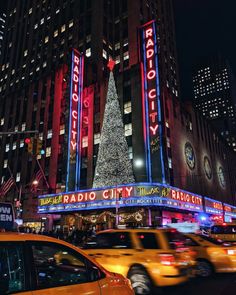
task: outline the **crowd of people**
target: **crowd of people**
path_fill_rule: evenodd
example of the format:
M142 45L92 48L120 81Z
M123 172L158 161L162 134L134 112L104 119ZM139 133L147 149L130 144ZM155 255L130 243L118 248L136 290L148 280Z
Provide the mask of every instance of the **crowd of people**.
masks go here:
M73 244L77 246L83 246L84 243L88 240L96 236L96 232L95 227L90 227L86 229L81 229L75 228L73 227L68 230L63 230L58 228L54 230L48 231L47 232L44 228L38 230L34 228L26 227L19 227L19 232L29 233L45 235L48 236L63 240Z

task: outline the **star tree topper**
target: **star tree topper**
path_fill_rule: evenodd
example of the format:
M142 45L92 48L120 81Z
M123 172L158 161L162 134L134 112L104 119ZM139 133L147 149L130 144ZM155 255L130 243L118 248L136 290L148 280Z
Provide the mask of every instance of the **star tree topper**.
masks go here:
M110 71L114 71L113 70L115 64L115 61L112 59L110 59L107 66L110 70Z

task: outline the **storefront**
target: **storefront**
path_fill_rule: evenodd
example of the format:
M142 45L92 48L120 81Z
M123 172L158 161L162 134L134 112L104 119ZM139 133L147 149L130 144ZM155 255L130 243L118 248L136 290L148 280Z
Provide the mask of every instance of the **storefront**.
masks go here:
M137 183L135 184L118 186L100 189L86 190L75 192L39 196L38 203L38 213L43 214L61 214L61 226L75 227L81 228L93 225L100 229L112 228L117 225L142 226L159 226L167 223L180 222L195 222L197 215L203 211L203 199L201 196L194 194L166 185L155 183Z

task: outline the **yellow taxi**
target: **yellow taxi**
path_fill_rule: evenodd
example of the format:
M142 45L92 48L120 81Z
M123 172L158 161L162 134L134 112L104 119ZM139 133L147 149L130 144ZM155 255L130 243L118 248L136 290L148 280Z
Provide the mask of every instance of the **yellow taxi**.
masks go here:
M84 248L87 254L96 259L102 266L110 271L119 273L129 278L136 294L151 294L153 288L157 286L162 287L167 286L171 286L186 282L189 278L190 272L195 263L192 258L191 253L184 243L186 239L183 235L174 229L144 229L126 229L108 230L100 232L96 235L96 240L86 244Z
M85 254L83 251L63 241L44 236L31 234L11 233L0 233L0 294L42 295L65 295L89 294L94 295L133 295L134 293L129 280L118 274L112 273L106 270L96 262Z
M221 224L216 224L211 227L210 234L212 238L224 240L225 241L236 242L236 223L223 223Z
M196 252L196 259L197 263L196 268L196 274L202 277L207 277L213 274L213 272L236 272L236 247L228 243L224 242L220 240L217 240L209 236L192 234L186 234L187 239L187 245L191 247L192 250Z

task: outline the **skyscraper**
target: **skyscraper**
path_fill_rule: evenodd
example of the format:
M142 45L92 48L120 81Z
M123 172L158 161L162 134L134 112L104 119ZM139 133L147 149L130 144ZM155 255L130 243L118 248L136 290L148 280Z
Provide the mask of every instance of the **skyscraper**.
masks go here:
M92 187L99 145L101 140L101 130L104 114L109 74L107 66L109 59L113 58L115 62L114 75L124 126L135 182L161 183L200 193L216 193L218 198L224 196L225 203L230 197L228 183L228 167L224 158L227 154L215 134L211 139L207 134L211 132L206 124L196 119L194 114L181 106L179 97L178 67L176 57L172 0L141 1L131 0L41 0L36 2L28 1L9 1L6 22L6 35L1 62L0 93L2 97L0 112L0 131L17 133L3 136L0 154L0 181L4 181L10 167L16 182L22 186L23 212L24 221L37 220L36 208L38 194L76 191ZM38 162L44 171L50 190L42 178L36 194L29 190L32 181L40 168ZM30 142L34 146L27 146L24 141L26 137L31 137ZM39 132L29 135L18 133L30 130ZM199 150L198 141L201 140L204 151ZM218 186L212 184L217 180ZM210 158L210 152L215 155ZM39 153L42 148L44 153ZM206 172L209 178L205 177Z
M229 64L224 58L220 56L210 57L202 60L195 66L193 74L194 105L202 114L206 118L212 122L215 127L227 141L230 146L236 151L236 81Z

